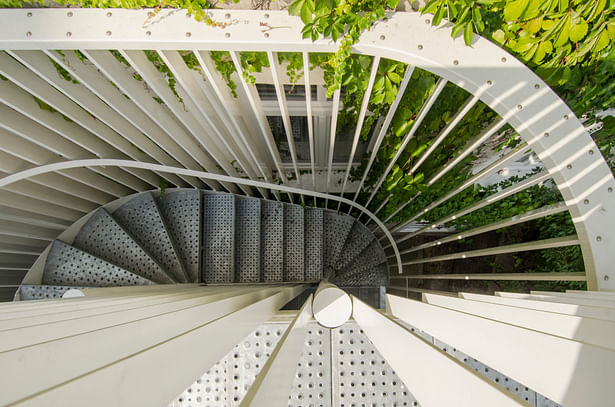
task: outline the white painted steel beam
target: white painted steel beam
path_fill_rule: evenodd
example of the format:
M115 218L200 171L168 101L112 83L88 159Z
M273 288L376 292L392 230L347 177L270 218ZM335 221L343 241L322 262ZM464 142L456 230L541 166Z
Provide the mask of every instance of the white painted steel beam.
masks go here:
M104 406L115 405L157 405L167 403L208 367L212 365L257 326L268 319L283 305L302 291L306 286L294 285L275 288L257 288L222 299L207 295L207 287L203 287L203 304L169 312L161 311L159 315L48 342L0 354L4 366L13 365L15 369L0 371L3 382L11 385L0 396L2 404L14 403L19 406L78 405ZM208 349L195 352L205 341ZM151 391L152 382L156 382L156 391ZM162 376L166 377L164 381L157 380Z
M460 292L459 294L460 298L483 302L512 306L520 308L531 309L562 314L571 315L590 318L601 319L609 321L615 321L615 309L592 306L540 301L527 299L506 298L497 296Z
M561 292L539 291L531 290L529 294L536 295L541 295L557 297L568 298L594 299L615 301L615 293L604 292L604 295L597 295L593 293L589 292L583 292L575 293L567 292L563 293Z
M321 325L327 328L336 328L341 326L350 319L352 312L352 302L350 296L343 290L333 284L323 281L319 285L314 295L314 300L311 306L315 320Z
M587 299L581 298L563 297L540 295L524 294L520 293L502 292L497 291L494 295L506 298L526 299L530 300L551 302L558 303L578 305L583 305L607 308L615 308L615 302L608 299Z
M391 122L404 95L406 89L414 71L415 66L407 66L403 79L399 86L397 95L396 96L388 111L374 145L367 165L354 197L352 201L356 201L373 163L377 156L378 151L388 131Z
M46 216L57 218L64 220L73 222L80 218L86 212L83 210L78 210L68 207L61 206L44 199L28 197L20 193L8 190L4 190L0 195L0 205L7 206L16 209L20 209ZM26 227L23 230L25 234L30 228ZM2 229L0 232L5 234L8 232ZM31 230L37 230L35 227ZM19 228L15 231L18 232Z
M355 155L356 151L363 127L372 92L380 62L380 57L376 55L373 59L367 87L364 93L362 102L357 120L355 131L345 175L343 179L340 195L344 194L348 179ZM342 203L338 203L338 212Z
M484 280L497 281L501 280L510 281L586 281L586 275L582 272L561 272L539 273L527 272L529 273L486 273L464 274L413 274L395 277L416 280Z
M330 188L331 176L335 144L335 141L337 133L337 122L339 111L340 103L341 89L336 89L333 95L333 100L331 116L330 132L328 144L328 152L327 156L328 158L327 175L327 179L325 192L329 193ZM325 207L329 208L328 207L328 200L326 200Z
M603 291L580 290L579 290L566 290L566 293L575 294L582 294L586 295L595 296L598 298L603 296L610 297L615 297L615 292Z
M424 407L437 406L480 407L528 406L523 402L505 393L481 377L478 373L454 360L444 353L386 315L368 306L353 296L353 317L382 356L390 365L419 403ZM441 389L446 382L446 390Z
M312 175L312 190L316 190L315 150L313 122L312 103L310 72L309 55L306 51L302 53L303 70L306 104L306 115L308 130L308 137L310 149L310 160Z
M523 384L559 404L571 407L584 407L588 405L606 405L615 396L615 388L611 385L615 379L615 351L593 346L492 320L390 295L386 296L392 314L407 323L432 335L439 340L458 349L503 374Z
M371 202L375 195L377 194L396 162L403 153L410 140L411 140L432 107L448 82L446 79L440 78L431 94L423 105L418 113L410 130L404 137L396 153L385 170L373 189L369 198L365 205L367 207Z
M480 302L425 293L422 300L426 303L516 326L576 341L609 349L615 352L615 322L595 319L513 307L504 305L481 303Z
M289 398L295 378L298 364L303 351L308 329L308 324L312 319L311 305L312 301L312 295L310 295L284 333L244 397L239 405L241 407L287 407L289 403Z

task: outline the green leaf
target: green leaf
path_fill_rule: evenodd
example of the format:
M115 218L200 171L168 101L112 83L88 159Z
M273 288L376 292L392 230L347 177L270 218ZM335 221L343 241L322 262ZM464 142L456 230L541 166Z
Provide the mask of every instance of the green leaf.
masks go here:
M402 79L402 77L396 73L394 72L389 72L387 76L392 82L397 84L401 83Z
M396 9L398 5L399 0L387 0L387 4L389 8L394 9Z
M567 10L569 6L569 1L567 0L559 0L559 11L563 11L562 12Z
M474 9L473 7L472 13L473 23L477 30L477 32L482 32L484 29L484 25L482 21L482 17L480 11L476 6Z
M435 14L432 20L432 25L437 26L439 25L442 20L444 13L445 10L443 5L442 4Z
M526 28L529 33L534 34L540 31L541 27L542 28L543 19L542 15L531 20L526 24Z
M551 20L543 19L542 24L542 29L545 30L549 30L557 23L553 20Z
M422 10L422 14L431 13L429 14L434 14L434 13L438 7L442 2L442 0L430 0Z
M518 19L528 6L529 0L516 0L511 2L507 3L504 9L504 17L506 21L514 21Z
M598 39L592 51L595 54L599 52L607 46L609 45L609 38L607 30L603 28L599 34L598 35Z
M579 23L574 25L570 28L570 34L569 32L570 40L570 41L575 42L577 42L583 39L587 33L588 29L588 25L582 18Z
M298 16L299 15L306 0L295 0L288 8L288 12L291 16L292 15Z
M557 47L561 46L568 42L569 38L570 28L570 17L569 15L565 17L562 27L560 29L555 41L553 45Z
M301 9L301 15L300 15L303 22L305 24L309 23L313 21L313 9L311 9L309 5L309 1L305 1L302 8Z
M453 28L451 32L451 36L454 38L456 38L461 32L464 28L464 24L462 23L457 23Z
M505 42L506 38L505 32L500 29L498 29L492 34L492 38L497 42L500 44L502 44Z
M465 28L464 31L464 41L467 46L471 46L472 44L473 32L472 28L472 24L468 23Z
M609 39L615 39L615 21L612 21L607 24L607 28Z

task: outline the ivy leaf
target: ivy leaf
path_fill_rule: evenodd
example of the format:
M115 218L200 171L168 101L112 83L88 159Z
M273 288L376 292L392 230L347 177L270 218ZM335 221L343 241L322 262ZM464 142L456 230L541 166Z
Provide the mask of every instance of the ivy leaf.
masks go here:
M504 9L504 17L506 21L514 21L518 19L528 6L529 0L516 0L511 2L507 3Z
M583 39L587 33L588 29L588 24L582 19L581 18L581 22L572 26L570 29L569 38L570 36L570 41L575 42L577 42Z

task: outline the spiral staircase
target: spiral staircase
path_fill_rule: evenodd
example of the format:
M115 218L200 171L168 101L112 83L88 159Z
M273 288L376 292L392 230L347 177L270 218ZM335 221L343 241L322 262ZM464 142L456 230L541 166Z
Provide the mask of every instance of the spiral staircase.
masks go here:
M379 306L378 289L388 284L385 253L379 242L370 230L350 216L319 208L305 208L297 205L210 191L188 190L170 190L163 193L144 192L127 200L112 211L100 207L72 228L78 229L73 239L56 239L44 258L42 285L22 285L18 293L21 300L61 297L70 287L111 287L137 285L188 283L218 284L303 282L318 283L325 277L341 286L371 288L376 293L375 306ZM70 227L65 235L74 233Z

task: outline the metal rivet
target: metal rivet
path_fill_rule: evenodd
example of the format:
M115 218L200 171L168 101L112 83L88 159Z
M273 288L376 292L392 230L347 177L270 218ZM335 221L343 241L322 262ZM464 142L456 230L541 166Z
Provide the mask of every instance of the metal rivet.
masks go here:
M454 60L453 63L455 66L459 65L459 61L458 60Z
M225 36L226 38L230 38L231 34L230 33L226 33Z
M67 32L66 35L67 37L71 37L72 35L72 33L71 32Z
M507 61L506 57L502 57L501 60L501 62L505 63Z
M31 32L27 32L26 35L28 37L29 37L33 34Z
M416 47L420 50L424 49L423 48L423 45L420 44Z
M264 17L264 18L268 19L266 18L269 18L269 14L265 14Z
M569 118L569 116L567 115L565 115L563 116L564 120L568 120Z
M601 242L602 241L602 237L601 236L597 236L596 239L596 241Z
M151 34L151 31L146 31L145 35L148 36L152 35Z
M606 190L610 193L613 192L613 188L611 187L610 187Z
M535 84L534 87L535 89L539 89L540 87L540 85L539 84Z
M572 169L572 164L568 164L567 167L567 169Z
M517 104L517 109L520 110L522 110L523 107L520 103L518 106Z
M230 13L226 13L225 16L226 19L230 19L231 18L231 14Z
M187 37L191 37L191 32L186 32L185 35Z
M28 12L27 15L27 17L32 17L32 12Z
M113 16L112 15L112 12L107 12L106 16L109 17Z
M387 38L383 35L382 34L379 38L381 39L379 40L384 40Z
M73 15L73 12L67 12L67 16L70 17L74 16Z
M593 155L594 153L594 151L593 150L589 150L588 154L589 152L589 155Z
M493 83L492 80L488 80L487 83L490 87Z
M606 275L602 278L606 281L610 280L609 279L609 276L607 275Z
M113 35L112 34L112 31L106 31L106 35L109 36Z
M264 33L265 38L269 38L269 33Z
M547 132L545 132L544 135L544 137L549 137L549 133Z
M426 24L430 24L431 23L430 19L426 19L425 22Z
M589 200L587 199L586 199L582 202L587 205L588 203L589 205Z

